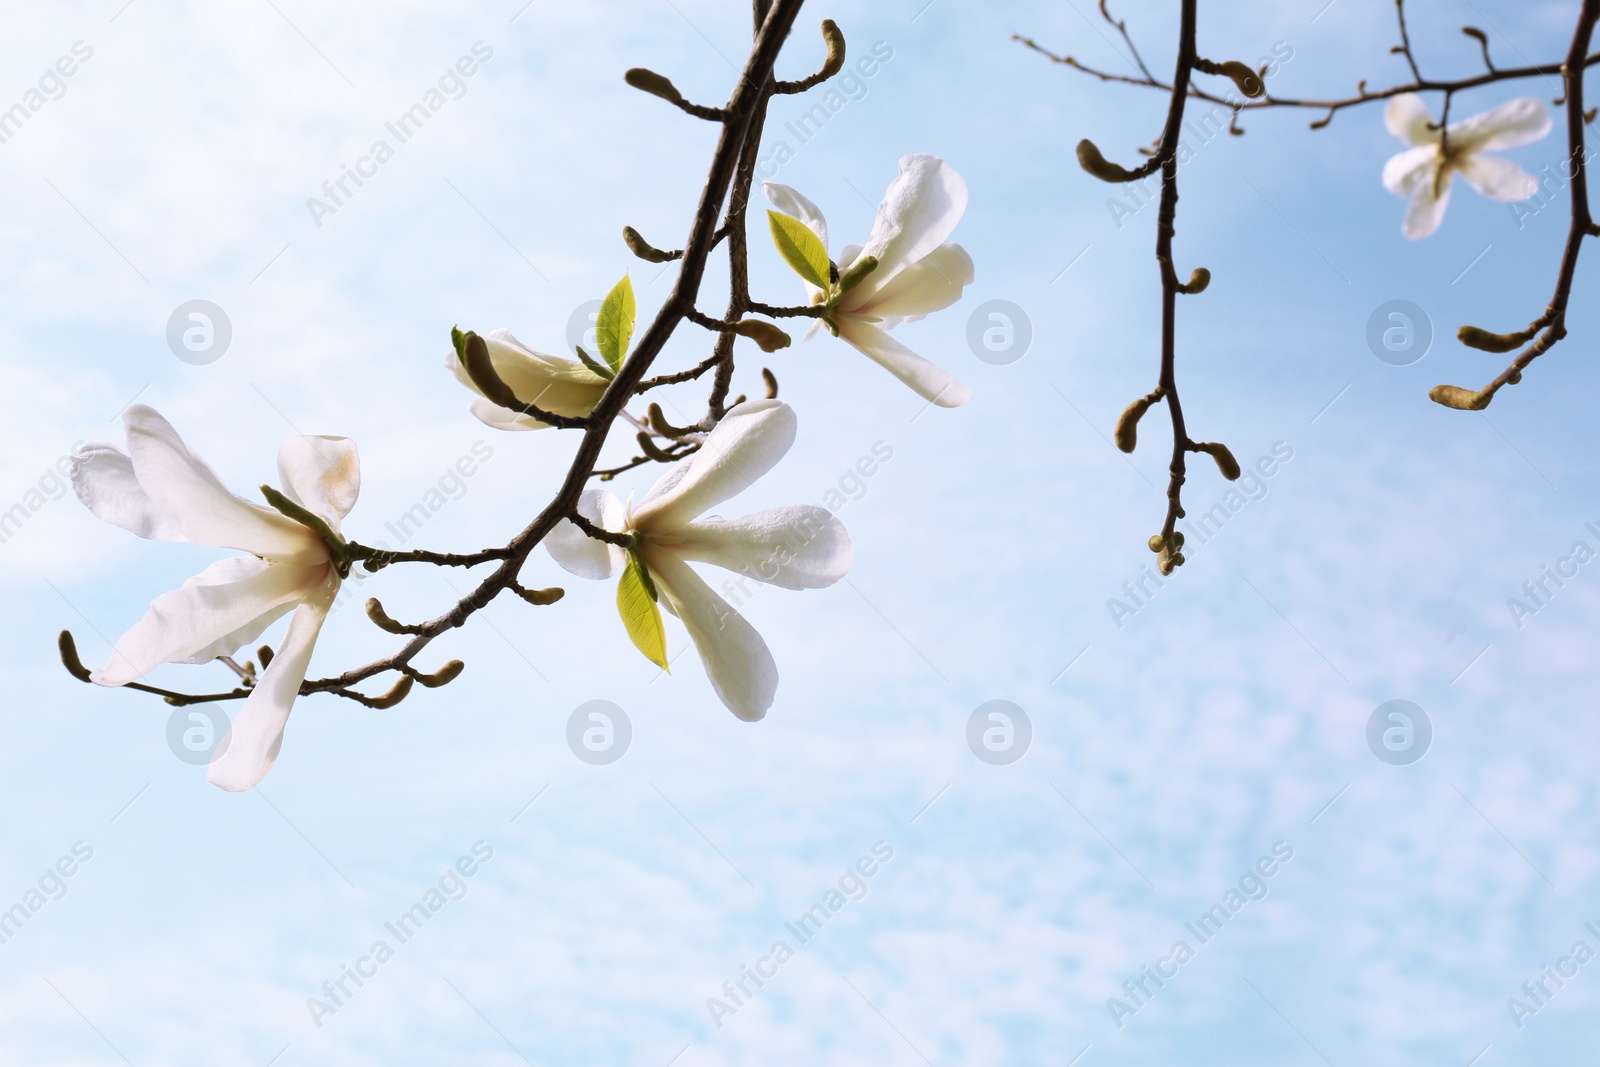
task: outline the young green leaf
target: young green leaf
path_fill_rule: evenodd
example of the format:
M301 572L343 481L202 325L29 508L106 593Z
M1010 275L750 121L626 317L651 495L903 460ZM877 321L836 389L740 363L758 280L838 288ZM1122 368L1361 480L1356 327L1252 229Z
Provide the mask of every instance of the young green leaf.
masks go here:
M775 245L785 260L800 277L819 289L826 291L830 288L830 267L827 251L820 238L806 225L794 217L769 209L768 216Z
M617 597L618 609L630 638L638 649L653 663L670 673L666 652L664 627L659 607L651 593L652 583L637 556L631 555L619 582Z
M458 358L458 362L464 367L466 363L464 350L465 340L465 334L456 327L452 325L451 332L452 344L455 352Z
M615 372L609 367L597 361L592 357L580 346L576 346L576 352L583 365L597 375L607 380L612 380Z
M601 355L614 372L619 370L627 354L636 319L636 302L630 279L626 274L605 297L596 322L596 336Z

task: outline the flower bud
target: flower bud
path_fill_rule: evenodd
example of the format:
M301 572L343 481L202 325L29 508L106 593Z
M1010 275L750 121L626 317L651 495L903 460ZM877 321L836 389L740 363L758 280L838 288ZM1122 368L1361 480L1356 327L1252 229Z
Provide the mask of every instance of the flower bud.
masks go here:
M1225 445L1215 442L1197 442L1193 446L1196 451L1204 452L1212 456L1225 479L1230 481L1237 480L1241 475L1241 468L1229 449Z
M527 589L519 586L514 589L520 597L529 603L539 606L546 606L560 600L564 595L564 589L560 587L553 587L541 589Z
M681 257L681 252L669 252L658 249L648 243L637 230L630 226L625 226L622 233L625 244L635 256L649 262L660 263L672 261Z
M1114 431L1114 439L1118 449L1129 454L1135 450L1137 438L1137 424L1157 397L1154 393L1140 398L1129 405L1120 415Z
M1466 346L1493 353L1504 353L1518 348L1530 340L1539 327L1535 324L1527 329L1513 333L1498 334L1470 325L1464 325L1458 328L1457 337Z
M1077 146L1077 157L1083 169L1095 177L1110 183L1123 183L1134 180L1137 176L1131 171L1105 159L1096 145L1088 139L1082 139Z
M1208 268L1200 267L1193 270L1188 283L1177 285L1177 290L1182 293L1192 295L1201 293L1207 288L1211 279L1211 275Z
M1148 541L1148 547L1153 552L1160 552L1164 546L1164 539L1162 535L1158 533L1151 536Z
M763 351L770 353L789 346L792 339L787 333L772 323L757 319L745 319L734 325L734 333L753 339Z
M878 264L877 258L872 256L863 256L856 259L840 276L838 280L838 286L840 295L847 293L856 286L877 268Z
M413 678L408 675L402 675L392 688L387 693L375 698L369 698L369 706L379 709L385 709L393 707L406 698L413 686Z
M377 598L370 598L366 601L365 609L369 618L381 629L392 634L412 634L417 632L417 628L407 626L395 620L388 615Z
M624 75L625 80L630 86L674 103L681 103L684 98L669 79L658 73L645 68L630 68Z
M1227 75L1246 97L1255 98L1265 94L1265 85L1258 72L1240 61L1227 61L1219 65L1220 73Z
M460 675L464 668L464 663L460 660L451 660L438 670L432 674L417 673L413 676L417 682L428 688L437 688L448 684Z
M1459 410L1482 410L1488 406L1493 397L1480 391L1473 391L1452 385L1437 385L1429 393L1430 399L1443 406Z
M818 74L819 80L825 80L834 76L842 69L846 58L846 41L838 25L832 19L824 19L821 25L821 31L827 47L827 54L825 62Z

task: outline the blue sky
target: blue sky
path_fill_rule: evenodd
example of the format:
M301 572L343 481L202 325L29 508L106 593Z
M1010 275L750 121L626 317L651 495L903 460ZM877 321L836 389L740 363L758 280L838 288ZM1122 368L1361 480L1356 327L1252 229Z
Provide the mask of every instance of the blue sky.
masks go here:
M747 46L748 13L715 3L380 5L114 0L17 9L0 48L0 106L10 107L81 40L92 53L0 151L1 506L45 498L0 549L6 745L0 747L0 907L22 899L78 843L93 853L0 949L0 1060L42 1065L671 1064L1237 1064L1546 1064L1593 1047L1600 962L1589 962L1518 1029L1505 1003L1600 926L1592 640L1600 564L1585 565L1519 627L1506 602L1600 527L1591 441L1593 270L1581 265L1568 339L1482 415L1429 404L1432 384L1481 385L1501 364L1451 340L1459 323L1514 329L1544 308L1566 230L1564 197L1524 222L1461 186L1436 237L1408 243L1378 173L1399 146L1370 107L1308 132L1309 114L1250 115L1246 135L1207 141L1184 168L1176 255L1214 280L1180 308L1180 380L1191 428L1251 463L1279 452L1274 475L1131 616L1107 607L1150 564L1167 446L1155 414L1131 460L1106 440L1119 410L1154 384L1158 334L1153 207L1120 221L1072 155L1082 136L1124 161L1159 131L1162 98L1055 68L1008 39L1014 31L1112 70L1127 66L1087 3L853 2L805 9L780 71L798 77L821 61L817 20L835 18L855 55L888 52L874 76L776 171L826 210L838 245L862 238L901 154L942 155L968 180L972 202L956 234L978 266L963 302L897 334L976 389L965 408L937 411L829 337L740 364L739 390L771 365L801 420L797 447L733 508L821 502L874 450L891 452L840 512L857 552L848 583L802 595L764 587L745 606L783 671L777 704L762 724L739 723L718 704L691 654L665 679L626 645L609 590L534 558L530 580L569 589L555 608L498 603L425 655L468 662L458 682L379 712L322 697L298 705L278 765L255 796L223 794L168 749L165 704L76 684L55 661L55 633L70 626L91 663L143 610L219 553L134 539L53 494L52 467L80 440L120 440L115 416L133 397L159 408L240 491L268 479L278 441L294 432L344 434L360 443L365 487L346 531L373 541L481 441L493 453L419 535L430 548L469 549L510 537L558 485L572 442L558 433L503 435L477 424L441 366L450 326L509 327L532 346L562 352L571 314L631 270L646 315L669 285L616 238L625 223L667 246L685 231L713 132L621 82L630 65L662 70L692 99L720 101ZM1207 5L1201 49L1248 62L1287 46L1274 91L1318 96L1403 77L1387 0ZM1502 66L1564 53L1571 3L1418 3L1412 25L1425 73L1457 77L1480 69L1463 21L1483 25ZM493 54L337 214L314 221L305 204L478 43ZM892 853L854 899L719 1028L706 1007L879 842ZM1106 1007L1280 841L1293 857L1119 1029ZM453 899L330 1016L307 1009L476 843L493 852ZM568 715L595 698L626 709L634 738L620 762L590 767L566 747ZM194 367L166 348L167 317L191 298L223 306L234 338L221 360ZM1434 738L1420 763L1388 766L1366 746L1368 718L1393 698L1425 708ZM1420 305L1435 335L1424 359L1396 368L1366 347L1368 317L1391 299ZM995 698L1024 708L1034 736L1017 763L981 763L965 743L969 716ZM1034 336L1020 361L991 366L966 345L968 317L989 299L1021 306ZM364 584L398 616L433 616L454 600L463 576L394 568ZM393 642L348 606L334 615L314 661L322 673L381 656ZM1171 68L1169 4L1120 6L1155 69ZM759 238L751 262L758 299L798 300L800 285ZM1227 483L1198 464L1185 491L1193 514L1226 501ZM1559 88L1540 84L1463 95L1458 115ZM701 359L703 339L686 330L661 356L664 368ZM162 680L196 687L221 680L222 668L169 668ZM1510 154L1532 171L1562 156L1550 138ZM726 270L712 268L702 305L719 310ZM812 102L776 102L775 136Z

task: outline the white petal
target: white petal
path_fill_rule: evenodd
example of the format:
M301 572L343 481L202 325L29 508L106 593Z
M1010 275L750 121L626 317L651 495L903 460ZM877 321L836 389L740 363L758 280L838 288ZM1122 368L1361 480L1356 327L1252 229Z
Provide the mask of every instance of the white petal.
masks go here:
M880 319L883 329L907 321L914 321L951 305L959 300L965 287L973 281L976 270L970 257L959 244L945 244L903 271L887 284L864 300L855 299L860 287L845 296L839 305L842 310Z
M635 530L670 534L724 501L736 495L772 468L790 448L796 436L797 419L789 405L777 400L748 401L731 408L694 454L683 460L659 482L633 510L630 523Z
M307 671L315 643L341 581L332 572L312 598L296 606L289 628L271 664L266 668L213 757L207 776L208 781L226 790L240 792L254 787L265 777L278 756L287 720Z
M1417 93L1405 93L1392 98L1386 106L1384 116L1386 126L1391 134L1414 147L1439 143L1441 131L1429 128L1434 120L1427 106Z
M1552 128L1552 120L1542 101L1532 97L1523 97L1512 100L1489 111L1452 125L1449 131L1449 140L1452 150L1458 148L1465 153L1502 150L1527 144L1546 136Z
M1521 201L1533 196L1540 190L1538 181L1517 164L1500 157L1475 154L1466 157L1458 167L1462 176L1479 194L1501 201Z
M662 604L681 619L695 645L717 697L739 718L748 722L762 719L774 700L778 679L777 667L766 644L753 627L684 562L668 550L654 546L646 549L646 560L661 596Z
M559 566L578 576L593 579L609 578L621 570L626 561L626 554L620 547L591 537L569 520L563 519L546 536L543 543L550 556ZM610 491L602 489L588 489L581 494L577 507L579 514L601 528L614 532L621 532L626 528L627 514L625 505Z
M958 407L971 398L972 391L944 370L901 344L876 325L841 315L838 321L841 338L885 368L927 400L943 407Z
M845 526L828 509L814 505L796 505L763 510L735 519L690 524L679 531L686 540L669 548L684 559L710 563L772 585L790 589L824 588L835 583L849 571L853 549Z
M85 506L99 518L148 539L171 541L187 541L175 516L156 508L138 482L130 458L112 445L96 443L83 446L73 453L70 463L70 479L76 495Z
M350 511L358 498L360 486L360 464L355 443L348 438L324 436L300 436L286 439L280 447L278 465L281 487L286 496L329 523L335 531L339 531L341 521Z
M137 680L164 663L205 663L221 655L228 655L255 638L325 578L328 564L308 567L269 562L252 557L232 557L213 564L179 588L155 598L145 616L119 639L105 667L93 672L95 682L112 687Z
M529 416L521 415L499 406L482 397L473 398L469 408L470 413L481 422L493 428L508 431L528 431L550 428L548 424Z
M1432 181L1439 159L1439 152L1437 146L1426 146L1407 150L1391 157L1383 169L1382 180L1387 190L1396 195L1409 197L1415 193L1422 183Z
M129 406L124 416L135 477L157 510L174 517L182 532L191 540L214 547L229 548L288 563L310 564L327 561L329 552L321 540L307 528L267 508L253 504L229 492L209 465L192 453L169 423L150 407L141 404Z
M788 185L770 181L763 181L762 188L769 200L779 211L802 221L820 238L825 248L829 244L827 221L817 205Z
M1440 185L1440 195L1434 196L1434 182L1424 183L1417 188L1408 207L1403 226L1403 234L1410 239L1420 239L1429 236L1437 230L1441 222L1450 197L1452 176L1448 171Z
M900 175L891 183L878 210L874 228L860 255L877 257L880 265L860 283L858 300L865 300L892 280L897 274L941 246L958 223L967 205L968 193L964 180L942 160L929 154L907 155L900 160Z
M509 331L502 328L491 331L483 337L495 372L520 400L556 414L577 417L588 415L609 383L578 361L537 352L520 343ZM473 405L473 414L486 424L504 429L541 429L547 424L486 403ZM446 357L446 365L459 382L477 393L477 389L453 349Z

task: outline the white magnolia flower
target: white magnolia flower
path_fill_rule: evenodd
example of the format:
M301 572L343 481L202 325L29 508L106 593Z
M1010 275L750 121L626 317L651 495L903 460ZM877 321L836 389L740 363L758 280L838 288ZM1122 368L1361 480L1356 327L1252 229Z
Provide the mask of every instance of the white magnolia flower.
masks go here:
M608 490L586 490L577 509L590 522L610 531L635 535L638 554L663 605L683 622L699 653L715 693L734 714L747 722L761 719L773 702L779 675L773 657L756 630L689 566L689 561L711 563L762 582L790 589L824 588L838 581L849 569L853 550L844 526L825 508L812 505L779 506L733 519L700 516L738 493L773 467L789 449L796 435L796 416L789 406L777 400L756 400L732 407L696 452L670 469L637 504L625 505ZM570 572L589 579L607 579L629 565L629 550L587 536L570 521L562 521L544 541L552 558Z
M1394 97L1385 108L1385 122L1389 132L1413 147L1390 158L1383 171L1383 183L1391 193L1412 198L1402 228L1408 238L1417 239L1431 235L1439 226L1448 203L1453 176L1457 172L1482 195L1501 201L1520 201L1537 194L1539 182L1514 162L1483 153L1520 146L1544 137L1551 130L1551 118L1540 100L1526 96L1449 126L1443 138L1422 98L1413 92Z
M557 415L580 417L588 415L607 387L608 381L577 361L537 352L523 345L507 329L495 329L484 338L495 372L520 400ZM533 430L546 428L548 424L497 405L485 398L471 379L457 353L452 351L446 356L446 366L463 385L479 395L469 407L472 414L487 425L501 430Z
M830 294L806 281L812 305L835 299L828 316L842 338L932 402L945 407L957 407L971 398L971 390L945 371L890 337L886 331L901 322L914 321L954 304L974 277L974 263L960 244L944 243L959 221L969 200L966 183L947 163L931 154L912 154L899 160L900 173L887 190L866 245L846 245L836 262L840 276L847 276L851 265L872 256L878 264L848 292ZM789 186L764 181L765 194L779 211L801 221L828 247L826 219L814 203Z
M72 455L71 479L79 499L100 518L148 539L192 542L249 553L215 562L180 588L157 597L144 618L118 640L108 662L90 675L100 685L118 686L137 681L162 663L206 663L256 640L274 620L292 612L288 630L269 666L261 673L209 767L208 780L230 792L251 789L267 774L278 754L286 721L306 674L313 647L341 581L325 540L307 526L231 493L210 466L191 451L164 417L145 405L132 405L124 415L129 453L107 444L87 444ZM291 437L282 444L277 462L283 494L337 531L359 492L359 462L354 442L338 437Z

